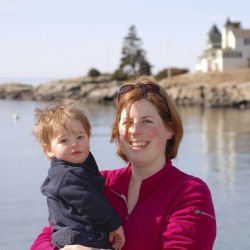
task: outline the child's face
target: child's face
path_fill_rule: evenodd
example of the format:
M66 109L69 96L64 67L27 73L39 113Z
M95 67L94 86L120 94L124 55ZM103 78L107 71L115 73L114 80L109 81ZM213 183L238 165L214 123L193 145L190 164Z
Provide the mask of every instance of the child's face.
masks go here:
M55 158L70 162L75 164L84 162L89 155L90 145L89 138L83 126L79 120L74 119L70 121L68 127L67 131L64 127L61 128L52 140L50 146L48 145L45 146L45 152L49 158Z

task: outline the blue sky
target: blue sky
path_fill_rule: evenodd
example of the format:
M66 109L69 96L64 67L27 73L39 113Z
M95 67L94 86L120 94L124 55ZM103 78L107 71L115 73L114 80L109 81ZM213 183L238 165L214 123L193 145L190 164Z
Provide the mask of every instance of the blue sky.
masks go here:
M39 77L68 78L86 75L90 68L95 67L102 73L115 71L120 62L123 39L127 34L130 26L135 25L138 36L143 40L142 48L146 50L148 60L153 66L152 70L154 74L169 66L183 68L188 68L191 72L194 71L197 58L206 46L207 34L214 23L220 30L228 17L233 21L240 21L243 28L250 29L250 0L212 0L208 1L194 0L175 1L163 0L27 0L0 0L0 77L14 77L18 78L31 77Z

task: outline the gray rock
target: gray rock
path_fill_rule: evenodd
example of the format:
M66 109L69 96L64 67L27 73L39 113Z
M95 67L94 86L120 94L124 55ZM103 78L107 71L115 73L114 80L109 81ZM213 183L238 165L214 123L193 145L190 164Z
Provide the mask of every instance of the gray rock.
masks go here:
M108 102L113 101L117 93L118 86L122 84L121 82L111 80L109 75L105 75L94 78L90 77L82 77L71 79L53 81L42 84L36 87L16 83L0 84L0 98L3 99L31 100L44 101L49 101L65 97L85 98L89 102ZM250 81L238 83L231 82L217 83L201 83L197 81L192 83L176 82L169 84L167 80L163 79L160 83L172 98L178 105L192 106L217 107L227 107L250 108Z

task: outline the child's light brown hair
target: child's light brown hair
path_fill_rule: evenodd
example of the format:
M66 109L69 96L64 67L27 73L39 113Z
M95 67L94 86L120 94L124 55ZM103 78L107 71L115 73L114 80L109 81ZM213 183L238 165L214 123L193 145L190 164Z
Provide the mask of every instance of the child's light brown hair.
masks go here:
M79 100L67 99L59 99L56 103L52 103L47 106L43 109L37 108L34 110L35 120L35 124L33 134L36 138L42 147L43 149L45 145L50 145L53 138L57 135L57 131L59 131L62 127L68 130L68 123L73 119L79 120L82 124L89 138L90 138L91 134L91 126L89 121L85 113L85 106L83 102Z

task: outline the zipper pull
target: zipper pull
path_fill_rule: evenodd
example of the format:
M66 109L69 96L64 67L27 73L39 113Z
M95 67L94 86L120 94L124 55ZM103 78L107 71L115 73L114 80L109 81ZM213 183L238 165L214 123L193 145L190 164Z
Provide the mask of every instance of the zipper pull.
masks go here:
M195 210L195 214L200 214L208 216L214 219L215 219L215 217L211 215L200 210Z

